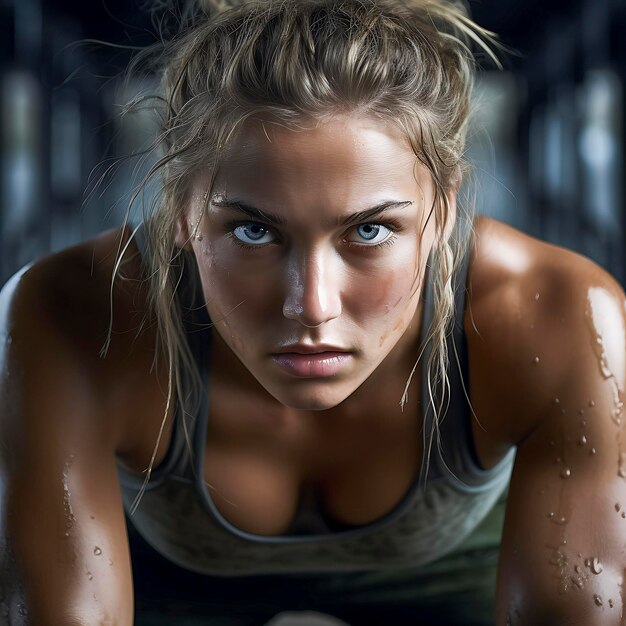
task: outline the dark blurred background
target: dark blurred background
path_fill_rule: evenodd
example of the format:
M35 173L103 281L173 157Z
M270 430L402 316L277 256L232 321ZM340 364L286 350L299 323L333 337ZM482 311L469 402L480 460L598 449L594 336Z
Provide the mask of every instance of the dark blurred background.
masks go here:
M520 53L506 58L504 72L486 68L480 73L476 99L477 116L470 147L478 185L478 210L526 232L589 256L625 283L626 259L623 252L626 204L624 197L624 81L626 77L626 0L486 0L470 2L476 22L498 33L502 41ZM124 86L118 77L130 57L126 46L142 46L156 41L149 13L135 0L93 0L87 3L67 0L0 0L0 283L30 260L74 243L121 222L129 196L148 163L127 160L115 167L116 175L98 187L94 185L117 158L145 147L152 133L149 113L120 118L120 105L134 94L149 92L155 85L150 75L138 76ZM103 40L117 47L102 45L90 40Z

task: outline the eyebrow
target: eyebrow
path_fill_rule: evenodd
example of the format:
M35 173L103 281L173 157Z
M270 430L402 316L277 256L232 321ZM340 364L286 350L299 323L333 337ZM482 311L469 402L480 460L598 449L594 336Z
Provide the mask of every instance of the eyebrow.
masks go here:
M273 225L285 225L286 221L284 217L271 214L265 211L238 201L219 197L211 200L211 204L217 208L236 211L246 214L252 219L266 222ZM414 203L411 201L385 201L370 208L347 215L338 217L336 221L336 226L345 226L369 220L377 216L387 210L398 208L403 208Z

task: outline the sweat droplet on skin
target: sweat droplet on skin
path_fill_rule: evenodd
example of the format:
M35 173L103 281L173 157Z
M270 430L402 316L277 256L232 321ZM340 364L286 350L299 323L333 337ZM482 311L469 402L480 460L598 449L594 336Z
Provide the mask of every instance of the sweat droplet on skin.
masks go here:
M614 374L610 369L604 345L603 337L600 331L601 324L599 323L604 315L599 315L599 311L604 311L612 305L607 300L607 292L601 288L594 288L589 290L587 296L589 307L585 312L585 316L591 318L588 323L592 336L599 347L599 350L594 350L598 359L601 375L606 379L610 379L613 384L617 384L617 380Z
M580 438L578 441L578 445L582 446L586 445L587 441L586 436L584 435L580 437Z
M590 568L593 573L597 575L601 573L603 571L603 567L601 563L598 558L593 558L591 562Z
M563 593L567 592L570 581L568 574L567 576L568 564L568 556L559 548L554 548L552 553L548 561L549 564L557 569L559 581L559 592Z
M598 595L596 594L595 593L593 597L595 605L598 606L602 606L603 604L602 598Z
M614 604L613 600L611 599L609 599L608 604L609 602L609 607L612 608L613 608Z
M619 503L615 503L614 507L616 512L619 512L621 508L621 504Z
M608 379L613 378L613 374L609 367L602 337L598 335L597 343L600 347L599 364L601 374L603 378Z
M95 546L93 551L94 555L98 556L102 554L102 551L100 547L96 546Z
M540 360L538 356L535 356L533 360L534 365L535 364L537 364L541 361Z
M66 520L65 526L68 531L72 529L76 520L72 507L70 498L71 494L69 489L68 478L69 463L66 463L66 466L63 472L62 480L63 492L63 503ZM66 531L66 537L68 534Z
M558 567L563 568L567 566L568 562L567 556L562 552L558 549L556 549L549 560L549 563Z
M596 450L595 447L592 447L589 454L591 455L595 455L596 454Z
M612 380L613 394L613 403L615 408L613 409L612 414L615 420L619 419L619 417L623 411L624 405L621 399L620 394L620 388L614 376Z
M562 478L569 478L571 475L571 471L569 468L565 468L560 474Z
M595 407L595 402L594 400L590 400L588 403L588 406L592 408Z
M536 292L534 296L535 301L538 301L540 297L540 296L539 292Z
M625 478L626 476L626 453L622 452L620 448L618 459L618 476ZM621 442L620 447L621 449Z

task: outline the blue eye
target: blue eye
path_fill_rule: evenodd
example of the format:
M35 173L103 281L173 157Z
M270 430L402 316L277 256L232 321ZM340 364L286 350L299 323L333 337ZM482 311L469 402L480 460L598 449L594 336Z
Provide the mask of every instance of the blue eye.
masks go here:
M246 244L265 244L273 242L274 238L269 229L261 224L253 222L242 224L233 229L232 233L237 239Z
M381 224L368 223L359 225L355 229L359 236L363 238L368 244L378 244L382 243L389 238L392 233L391 229Z

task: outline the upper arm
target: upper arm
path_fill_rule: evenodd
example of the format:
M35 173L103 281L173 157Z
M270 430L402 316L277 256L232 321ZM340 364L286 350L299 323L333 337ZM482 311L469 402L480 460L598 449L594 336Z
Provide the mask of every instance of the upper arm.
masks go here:
M524 434L520 439L508 499L498 579L497 625L620 625L626 604L626 577L626 437L623 407L626 378L626 324L624 291L608 274L589 261L571 255L566 266L553 273L530 308L533 322L523 318L514 341L518 350L510 356L510 375L516 381L517 393L510 406L512 429Z
M0 575L1 598L14 605L11 623L22 623L21 613L27 612L32 623L44 625L70 623L107 624L131 624L133 611L132 580L125 523L115 464L115 437L102 412L95 363L98 358L72 337L71 319L65 328L57 318L58 309L47 271L35 267L7 285L0 295L0 333L8 338L0 348L0 442L0 509L3 513L1 536L3 545Z

